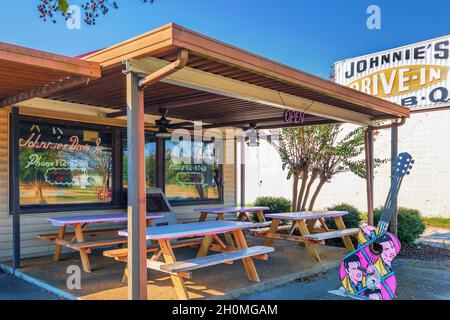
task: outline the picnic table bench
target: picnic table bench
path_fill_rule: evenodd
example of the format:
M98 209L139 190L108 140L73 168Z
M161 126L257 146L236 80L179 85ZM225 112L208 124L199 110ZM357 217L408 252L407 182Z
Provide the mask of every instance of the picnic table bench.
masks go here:
M242 231L253 227L253 223L230 221L209 221L184 224L179 224L150 228L146 228L146 236L147 240L157 241L160 249L160 254L156 254L147 261L147 268L155 270L169 274L176 292L178 298L184 300L188 299L188 293L183 279L192 277L192 271L206 267L221 264L225 264L237 260L242 260L249 281L260 282L253 260L253 258L261 257L266 260L267 254L274 251L273 247L259 246L249 248ZM203 237L202 243L196 258L190 259L183 261L177 261L173 249L174 247L170 240L177 239L195 238L196 237ZM207 256L213 237L224 233L232 233L238 248L230 248L225 252ZM128 231L119 231L119 235L128 236ZM162 254L164 262L157 261Z
M304 243L311 261L322 262L317 250L315 245L320 244L325 240L336 238L342 238L347 251L354 251L354 247L350 237L357 234L359 229L355 228L347 229L342 218L349 213L346 211L313 211L309 212L298 212L284 213L266 214L266 218L271 218L272 222L268 232L265 235L266 239L264 244L269 247L272 243L273 239L282 239ZM281 220L285 220L292 221L292 226L289 234L281 234L277 232ZM335 222L338 230L330 230L325 222L325 218L332 218ZM323 228L314 228L318 220ZM294 229L298 229L300 236L293 235Z
M54 261L59 261L61 258L62 247L66 247L74 250L79 251L84 272L91 272L91 267L88 256L92 248L126 243L128 240L117 236L118 229L86 230L91 224L110 223L118 223L127 222L128 218L127 214L106 214L104 215L93 215L53 217L47 219L52 225L59 228L58 233L46 234L39 235L37 239L47 240L55 244ZM102 234L114 234L115 236L111 238L103 239L87 240L86 238L100 235ZM151 225L151 220L162 218L163 214L147 214L148 225ZM74 232L66 232L69 226L73 227ZM65 240L67 236L71 240Z
M262 228L270 226L271 223L266 221L264 214L264 211L269 210L269 207L255 206L241 206L229 207L223 206L225 207L206 208L202 208L194 209L194 213L200 213L199 222L203 222L206 221L208 214L212 215L216 215L216 220L225 220L225 214L238 214L235 221L241 221L254 222L253 228ZM234 247L233 237L229 234L224 234L225 239L227 246ZM256 217L256 222L250 215L251 213L255 213Z

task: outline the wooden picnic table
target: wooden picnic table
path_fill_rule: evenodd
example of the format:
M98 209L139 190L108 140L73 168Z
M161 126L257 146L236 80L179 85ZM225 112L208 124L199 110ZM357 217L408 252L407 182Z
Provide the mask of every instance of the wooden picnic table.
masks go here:
M275 251L272 247L257 246L249 248L242 231L253 227L253 223L232 221L221 221L198 222L185 224L176 224L146 229L146 236L147 240L157 241L160 248L160 253L157 253L147 260L147 268L163 272L169 273L178 298L184 300L188 299L188 293L183 278L191 278L191 271L210 266L220 264L226 264L236 260L242 260L249 280L256 282L260 281L252 258L258 258L267 259L267 253ZM190 238L196 237L204 237L196 258L183 261L177 261L175 257L171 240L175 239ZM232 233L238 247L222 253L207 256L213 237L224 233ZM118 233L122 236L128 236L128 232L125 230ZM162 254L164 262L157 261Z
M103 239L92 241L85 241L86 236L95 236L101 234L117 234L118 229L86 230L91 224L110 223L120 223L128 221L128 216L125 212L124 214L85 215L77 216L68 216L48 218L47 220L54 226L59 227L58 234L53 234L39 235L38 239L48 240L55 244L54 261L59 261L61 258L62 247L67 247L80 252L80 256L84 272L91 272L91 268L88 256L92 248L109 245L126 243L126 239L118 237L111 239ZM164 218L164 214L153 214L147 213L147 224L149 227L154 219ZM67 227L73 226L74 233L67 233ZM72 237L69 242L64 239L67 235Z
M250 216L250 213L255 213L257 218L257 222L261 224L267 223L264 215L264 211L269 210L269 207L243 206L229 207L223 206L225 207L206 208L202 208L194 209L194 212L200 213L199 222L203 222L207 220L207 214L216 215L216 220L225 220L225 214L230 213L238 214L236 221L244 221L253 222L253 220ZM224 234L225 240L228 246L233 247L234 243L231 234Z
M199 222L205 221L208 214L212 214L217 215L217 220L225 220L224 215L227 213L239 213L239 214L236 220L239 221L243 221L248 220L246 221L252 222L250 215L250 213L256 213L257 218L259 222L265 222L266 220L264 215L264 211L271 209L268 207L244 206L228 207L224 207L206 208L202 208L194 209L194 213L195 212L200 214Z
M296 212L284 213L266 214L266 217L272 219L272 223L267 234L265 234L266 239L264 244L269 247L272 243L273 239L282 239L304 243L311 261L322 262L315 246L316 244L323 243L324 240L336 238L342 238L346 249L350 252L354 250L353 244L350 238L351 235L355 235L359 232L357 228L347 229L342 218L349 213L346 211L312 211L308 212ZM277 233L281 220L287 220L292 222L292 227L289 234L281 234ZM325 218L333 218L336 224L338 230L330 230L325 222ZM318 220L323 228L314 228ZM293 235L294 229L298 229L300 236Z

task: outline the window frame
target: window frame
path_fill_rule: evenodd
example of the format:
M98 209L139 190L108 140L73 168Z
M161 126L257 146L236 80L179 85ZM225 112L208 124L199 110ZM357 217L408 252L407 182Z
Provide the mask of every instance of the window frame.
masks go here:
M20 210L21 214L44 213L56 212L83 211L109 209L118 209L122 207L118 200L118 191L116 187L119 167L117 164L118 159L117 158L117 143L122 143L117 140L117 131L121 130L120 127L90 123L86 122L61 120L51 118L20 115L19 118L19 124L22 122L32 122L46 124L56 124L62 126L66 126L80 127L84 129L90 129L98 131L110 132L112 136L112 183L112 200L108 203L77 203L55 204L42 204L20 205Z
M219 173L219 177L221 181L218 188L218 199L203 199L193 200L195 199L187 200L168 200L171 205L175 207L180 206L197 205L224 204L224 185L223 164L218 164ZM162 172L158 172L158 175L161 175L163 183L162 189L165 194L165 164L166 146L166 142L171 140L168 138L162 138L157 141L162 144L161 150L158 153L162 153L162 156L159 154L156 156L161 157L158 162L163 164L162 167ZM192 143L196 142L193 137L191 140Z
M81 203L20 205L20 210L21 214L60 213L78 211L85 211L106 210L123 209L127 207L126 194L126 189L123 188L123 139L126 134L126 128L118 126L79 121L65 120L37 116L19 115L18 119L19 123L25 121L46 124L56 124L62 126L69 126L78 127L100 131L109 131L112 135L112 155L113 159L112 180L112 200L108 203ZM159 188L165 192L165 153L166 155L165 141L171 139L161 138L154 136L156 147L156 188ZM183 200L173 200L169 201L170 205L174 207L199 205L224 204L224 184L223 164L218 164L219 174L221 182L219 185L219 197L215 199ZM11 207L12 202L10 196L9 207ZM148 129L145 134L152 133ZM11 216L11 209L9 211Z

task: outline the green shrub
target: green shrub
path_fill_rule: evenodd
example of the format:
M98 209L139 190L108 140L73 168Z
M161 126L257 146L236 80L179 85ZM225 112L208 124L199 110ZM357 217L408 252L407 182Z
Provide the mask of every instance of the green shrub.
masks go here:
M271 209L265 212L267 213L277 213L290 212L291 210L291 201L283 197L276 197L265 196L261 197L258 197L253 205L257 206L268 207Z
M347 211L350 213L342 217L346 228L358 228L360 225L361 219L359 210L353 206L346 203L342 203L337 205L327 208L327 210L332 211ZM337 239L332 239L326 240L326 245L344 247L343 240L339 238ZM337 229L336 223L333 218L328 218L324 220L330 229ZM357 242L356 238L352 236L352 240L356 249Z
M405 244L412 244L421 236L425 229L425 224L423 220L419 211L415 209L404 208L400 207L398 210L398 237L401 242ZM381 207L374 210L374 222L376 226L380 218L382 211L382 207Z

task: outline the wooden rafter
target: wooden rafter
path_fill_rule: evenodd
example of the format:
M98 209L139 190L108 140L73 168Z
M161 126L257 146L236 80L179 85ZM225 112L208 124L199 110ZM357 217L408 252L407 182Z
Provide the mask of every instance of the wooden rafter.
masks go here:
M257 103L281 109L290 109L299 111L337 121L358 124L371 124L373 119L367 115L330 105L325 104L312 100L255 85L245 82L214 74L188 67L184 68L173 74L161 80L163 82L224 96ZM138 73L146 73L150 74L168 65L167 61L150 57L137 60L132 59L130 63L131 70Z
M200 98L194 95L194 97L172 100L168 100L152 103L151 105L147 105L145 109L146 111L150 109L166 108L170 109L171 108L185 107L189 106L200 105L204 103L217 102L222 101L227 99L222 96L214 96L206 98ZM126 110L115 112L107 114L107 118L114 118L121 117L126 115Z
M40 87L34 88L27 92L12 96L0 101L0 107L10 106L33 98L44 97L51 94L80 84L89 82L90 78L85 76L74 76L72 77L68 77L58 81Z

